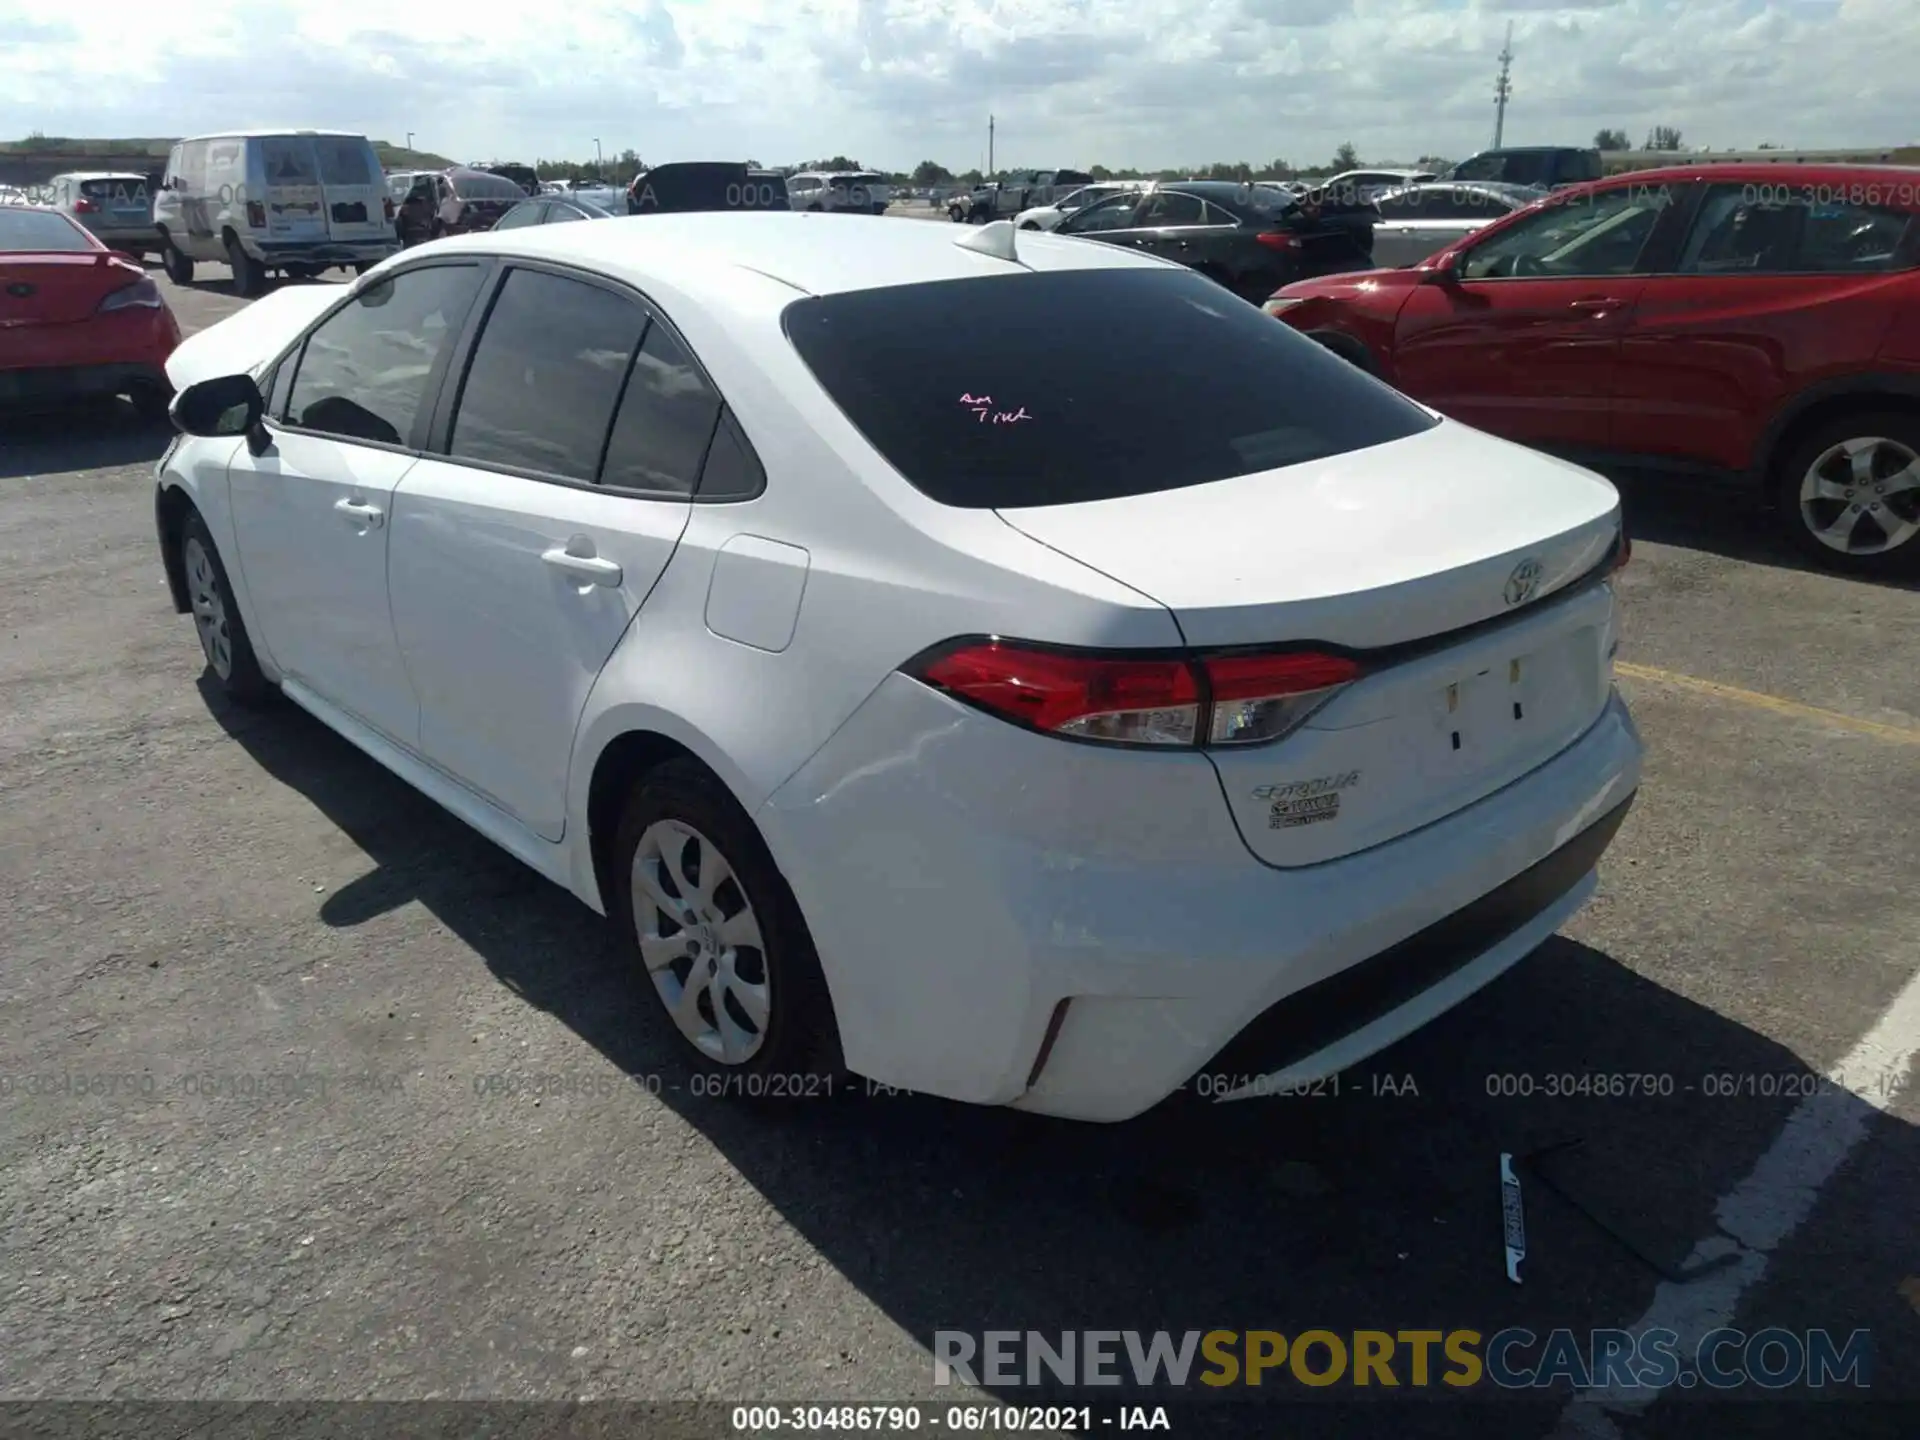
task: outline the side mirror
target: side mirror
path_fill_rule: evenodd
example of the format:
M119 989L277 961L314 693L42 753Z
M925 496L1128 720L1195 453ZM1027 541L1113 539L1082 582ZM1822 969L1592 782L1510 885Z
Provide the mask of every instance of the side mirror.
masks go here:
M265 402L252 376L241 374L214 378L191 385L177 395L170 406L170 414L177 428L190 435L219 438L248 434L259 424L264 414Z
M1423 283L1449 288L1457 287L1461 279L1461 267L1465 253L1457 251L1440 257L1437 263L1424 272Z

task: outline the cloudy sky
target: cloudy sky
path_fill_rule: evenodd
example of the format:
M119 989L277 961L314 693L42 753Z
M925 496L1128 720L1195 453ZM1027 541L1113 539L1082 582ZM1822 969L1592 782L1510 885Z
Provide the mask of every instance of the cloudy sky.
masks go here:
M157 8L151 0L0 0L0 137L180 134L276 124L352 129L464 159L591 158L595 136L609 153L631 146L650 162L724 156L781 164L843 152L871 166L903 170L928 157L958 170L983 163L988 112L998 117L998 164L1169 167L1224 160L1320 162L1347 140L1373 160L1463 155L1490 143L1495 57L1511 20L1516 54L1508 143L1587 143L1600 126L1625 129L1637 144L1653 124L1677 125L1689 145L1874 146L1920 142L1920 0L1124 0L504 0L339 6L205 0Z

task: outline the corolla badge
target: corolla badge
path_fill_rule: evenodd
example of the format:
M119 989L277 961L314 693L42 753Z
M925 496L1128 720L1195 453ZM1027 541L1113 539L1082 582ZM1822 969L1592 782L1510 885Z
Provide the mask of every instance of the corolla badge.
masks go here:
M1544 569L1537 560L1529 558L1519 563L1511 573L1505 584L1503 595L1505 604L1510 607L1520 605L1532 599L1537 592Z

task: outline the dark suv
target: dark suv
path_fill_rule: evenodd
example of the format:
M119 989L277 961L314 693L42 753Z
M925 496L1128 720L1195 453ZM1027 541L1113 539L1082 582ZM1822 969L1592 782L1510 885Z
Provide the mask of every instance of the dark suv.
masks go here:
M1602 178L1602 162L1599 150L1567 147L1507 147L1482 151L1456 164L1439 177L1443 181L1481 181L1550 189L1568 185L1596 181Z

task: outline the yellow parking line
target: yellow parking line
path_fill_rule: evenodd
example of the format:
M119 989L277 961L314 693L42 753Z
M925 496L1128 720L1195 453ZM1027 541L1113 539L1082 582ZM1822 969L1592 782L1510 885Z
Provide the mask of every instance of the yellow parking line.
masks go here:
M1786 699L1656 668L1618 662L1615 667L1618 673L1629 678L1686 689L1736 703L1745 704L1786 716L1834 726L1879 739L1906 744L1920 745L1920 728L1883 723L1859 718Z

